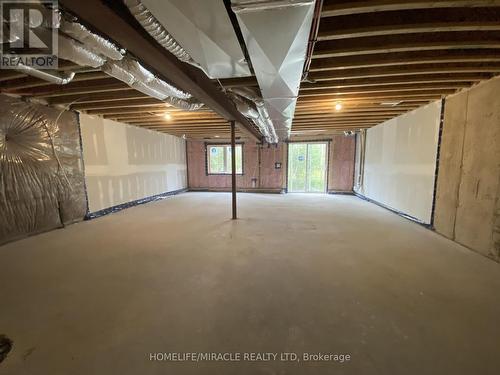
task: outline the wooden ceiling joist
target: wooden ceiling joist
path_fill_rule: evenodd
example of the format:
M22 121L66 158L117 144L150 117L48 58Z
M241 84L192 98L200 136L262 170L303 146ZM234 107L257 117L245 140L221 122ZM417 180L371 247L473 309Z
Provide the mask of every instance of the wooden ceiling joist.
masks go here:
M326 18L321 21L318 36L318 41L352 38L390 35L397 34L431 33L455 31L495 31L500 30L499 18L500 20L500 8L491 8L477 7L472 9L464 8L445 8L435 9L431 12L427 9L392 11L388 13L379 13L375 18L372 14L366 13Z
M340 80L368 78L391 77L404 76L445 74L443 75L458 74L469 74L486 73L488 74L500 72L500 62L495 63L462 63L450 64L444 63L420 64L401 66L362 68L328 71L314 72L309 75L310 81Z
M500 0L478 1L397 1L393 0L355 1L323 0L319 31L313 52L309 72L301 85L292 126L292 135L308 134L319 135L371 127L494 76L500 73ZM257 133L252 122L242 118L223 91L235 87L259 87L255 76L211 80L196 68L180 62L155 42L136 22L121 4L96 0L61 0L62 6L79 16L82 21L128 50L153 72L207 104L199 111L189 112L174 108L159 100L147 96L102 72L79 66L67 61L61 61L60 70L73 70L77 73L69 84L60 86L14 71L0 71L3 92L42 99L52 105L56 105L157 131L199 139L229 135L228 119L244 120L248 132ZM337 103L342 103L342 110L334 110ZM171 114L168 121L164 113Z
M500 1L496 0L452 0L430 1L419 0L407 1L394 0L352 1L324 0L321 16L325 18L327 17L358 14L400 10L425 9L432 11L437 8L471 7L469 8L480 7L487 7L500 6Z
M343 56L410 51L438 50L447 49L455 49L500 48L500 31L467 31L465 32L418 33L410 34L395 34L387 35L382 38L378 36L354 38L335 40L321 41L317 42L313 58L326 58Z
M500 62L500 50L496 49L472 49L468 50L460 49L444 50L396 52L350 56L337 57L334 59L326 59L320 58L312 60L310 68L310 72L326 70L339 70L353 68L363 68L404 65L446 63L447 64L467 62L477 63L492 62Z

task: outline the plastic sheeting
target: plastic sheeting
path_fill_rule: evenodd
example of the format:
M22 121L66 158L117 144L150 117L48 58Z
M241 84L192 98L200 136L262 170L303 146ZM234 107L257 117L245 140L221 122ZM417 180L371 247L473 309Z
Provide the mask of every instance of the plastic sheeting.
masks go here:
M44 106L27 103L11 97L0 95L0 244L32 234L55 228L83 219L87 210L87 201L85 191L84 176L78 120L74 113L66 111L62 112Z

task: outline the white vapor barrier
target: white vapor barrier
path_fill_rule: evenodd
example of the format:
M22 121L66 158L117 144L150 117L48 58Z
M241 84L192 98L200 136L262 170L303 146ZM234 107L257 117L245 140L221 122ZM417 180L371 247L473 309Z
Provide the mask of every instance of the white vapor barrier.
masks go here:
M90 213L125 203L159 194L187 188L185 141L177 137L93 116L82 114L80 120L85 168L85 173Z
M431 219L439 128L441 108L441 102L437 101L406 114L402 115L371 128L367 132L363 184L356 190L363 195L386 206L413 217L425 223L430 223Z

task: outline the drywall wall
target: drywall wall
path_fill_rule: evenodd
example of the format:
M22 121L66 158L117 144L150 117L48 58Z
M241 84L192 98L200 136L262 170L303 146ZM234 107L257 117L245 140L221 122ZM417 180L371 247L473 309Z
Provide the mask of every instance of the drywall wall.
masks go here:
M252 140L242 140L241 142L243 149L243 175L237 175L237 187L241 190L264 189L267 191L274 191L278 192L282 190L284 182L284 169L286 164L284 160L284 152L285 148L283 144L273 145L260 145ZM187 142L188 166L188 174L189 188L194 190L198 189L203 190L229 190L231 187L231 175L208 175L206 168L206 142L193 140ZM282 167L276 170L275 163L281 163ZM209 142L215 144L227 143L227 141L222 141L214 142Z
M437 232L496 260L500 261L500 113L500 78L495 78L446 99L442 138L441 142L434 225Z
M328 192L352 192L353 188L354 169L355 149L355 136L334 135L330 143L330 147L328 179Z
M16 98L0 95L0 244L29 235L53 229L83 219L86 212L87 202L85 194L83 170L78 122L76 114L22 101Z
M367 130L363 174L363 183L357 188L357 192L390 208L401 212L425 223L431 223L435 176L436 160L441 111L441 101L437 101L406 114L397 117Z
M82 114L80 119L85 167L85 177L87 188L90 213L125 203L155 195L187 188L186 177L185 142L183 139L169 135L93 116Z

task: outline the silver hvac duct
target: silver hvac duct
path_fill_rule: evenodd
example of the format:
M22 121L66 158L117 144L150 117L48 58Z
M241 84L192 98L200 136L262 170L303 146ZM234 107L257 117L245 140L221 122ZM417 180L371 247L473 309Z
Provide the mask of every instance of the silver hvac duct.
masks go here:
M59 34L58 43L58 57L75 63L82 66L90 66L94 68L101 67L107 60L98 54L93 52L89 49L83 44L72 39Z
M124 3L128 8L131 13L141 25L157 42L180 60L200 68L200 67L175 39L172 37L162 25L142 3L140 0L123 0Z
M163 101L177 108L191 111L200 109L204 104L194 100L189 94L177 89L156 77L136 61L126 57L120 61L109 61L103 65L102 70L107 74L127 84L131 87L147 95Z
M77 22L62 21L61 30L78 41L60 35L59 49L61 57L78 64L101 68L103 72L127 84L131 87L147 95L166 102L175 107L190 111L199 109L204 105L193 99L191 95L175 87L160 79L134 59L124 56L125 52L106 39L93 33Z
M175 97L181 99L187 99L191 98L191 94L187 93L172 86L157 77L145 68L138 62L127 57L120 61L109 61L103 66L102 70L106 73L128 84L133 87L138 83L146 84L150 89L159 93L159 95L152 95L162 100L166 97Z
M202 103L197 101L193 98L186 100L181 99L173 97L168 97L163 100L163 101L177 108L182 109L188 111L195 111L200 109L205 105Z
M102 37L89 31L86 27L78 23L65 20L63 20L60 25L60 30L69 36L79 41L92 51L114 60L122 60L125 51L117 48L114 44Z
M284 140L289 137L291 125L293 120L303 69L306 58L308 42L315 6L315 0L231 0L232 9L236 14L241 31L246 44L264 103L279 138Z
M278 139L273 123L266 108L265 104L263 100L253 89L249 88L232 88L231 91L232 93L240 96L254 103L257 109L259 116L254 121L262 132L268 143L277 143Z
M38 78L42 79L51 83L60 85L64 85L72 81L75 75L75 72L64 72L45 70L39 70L34 68L30 66L19 64L15 70L28 75Z
M91 32L81 24L58 18L52 26L59 27L66 36L59 32L58 41L58 57L75 63L81 66L89 66L95 68L100 68L106 73L126 83L133 88L147 95L164 101L175 107L187 110L196 110L204 106L192 98L190 94L175 87L160 79L133 59L125 56L125 51L120 49L111 42L100 36ZM27 66L20 66L18 70L30 75L58 84L66 84L73 79L74 73L43 72ZM9 34L16 36L16 29L14 27Z

